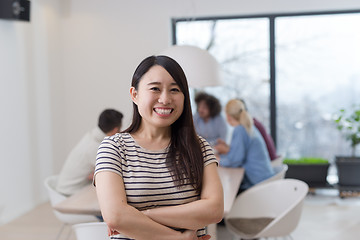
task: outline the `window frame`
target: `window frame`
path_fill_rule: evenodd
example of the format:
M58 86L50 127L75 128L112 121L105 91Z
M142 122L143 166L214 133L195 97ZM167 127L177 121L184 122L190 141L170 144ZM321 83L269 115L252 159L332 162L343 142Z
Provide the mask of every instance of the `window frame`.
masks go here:
M312 16L329 15L352 14L360 14L360 9L356 9L352 10L326 11L298 12L290 13L259 14L257 15L234 15L226 16L206 17L184 18L171 18L172 36L172 44L175 45L177 44L176 39L176 24L179 22L202 21L226 20L235 19L267 18L268 18L269 22L269 51L270 60L269 58L270 70L270 107L270 133L274 141L275 146L277 146L277 127L276 120L277 122L276 99L276 55L275 46L276 40L275 36L276 26L275 22L277 18L286 17Z

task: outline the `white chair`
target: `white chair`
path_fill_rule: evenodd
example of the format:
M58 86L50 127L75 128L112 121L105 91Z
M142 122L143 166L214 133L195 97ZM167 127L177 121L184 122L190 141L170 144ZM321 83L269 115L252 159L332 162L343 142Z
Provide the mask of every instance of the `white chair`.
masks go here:
M284 157L281 155L280 154L277 158L271 161L271 166L274 167L279 166L283 164Z
M63 224L57 235L56 239L59 239L64 229L67 225L70 225L78 223L92 222L96 222L100 221L96 217L91 215L73 214L65 214L60 212L53 209L53 211L55 215ZM66 199L66 196L65 196L58 192L55 189L58 177L57 175L53 175L46 178L44 182L45 187L47 191L50 201L50 203L52 207L64 200ZM69 232L66 239L70 236L70 230Z
M270 182L275 180L284 179L285 177L286 172L288 169L288 165L284 164L281 164L281 165L273 167L275 174L271 177L262 181L257 184L262 184Z
M247 239L291 236L290 235L298 224L301 216L303 201L308 191L308 185L302 181L294 179L281 179L262 184L256 185L239 195L236 199L231 210L225 217L226 228L234 235L234 239L237 238Z
M92 223L82 223L73 225L72 227L75 232L77 240L109 240L110 238L108 235L106 223L102 222L94 222Z

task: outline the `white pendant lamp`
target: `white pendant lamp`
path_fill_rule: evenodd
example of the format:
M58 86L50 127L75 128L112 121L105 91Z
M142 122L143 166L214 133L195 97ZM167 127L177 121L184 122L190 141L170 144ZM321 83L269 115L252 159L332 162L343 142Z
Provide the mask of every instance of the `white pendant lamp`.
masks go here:
M212 55L207 51L200 48L194 46L184 45L174 45L160 53L160 55L165 55L170 57L177 61L183 69L188 81L189 87L194 88L201 88L211 86L216 86L221 84L221 76L220 65Z

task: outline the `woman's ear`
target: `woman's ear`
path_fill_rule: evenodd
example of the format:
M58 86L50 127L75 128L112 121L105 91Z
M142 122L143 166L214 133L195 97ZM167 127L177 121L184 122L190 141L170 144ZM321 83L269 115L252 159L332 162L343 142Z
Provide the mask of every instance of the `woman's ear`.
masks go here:
M137 104L137 98L138 94L137 96L137 90L133 87L130 88L130 93L132 101L136 104Z

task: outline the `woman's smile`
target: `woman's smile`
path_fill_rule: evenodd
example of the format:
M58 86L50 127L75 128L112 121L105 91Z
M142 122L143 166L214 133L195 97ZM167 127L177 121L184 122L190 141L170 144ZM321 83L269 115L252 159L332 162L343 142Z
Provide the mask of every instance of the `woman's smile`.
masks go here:
M156 107L158 108L154 108L154 111L160 116L164 117L168 116L172 113L174 109L172 108Z

